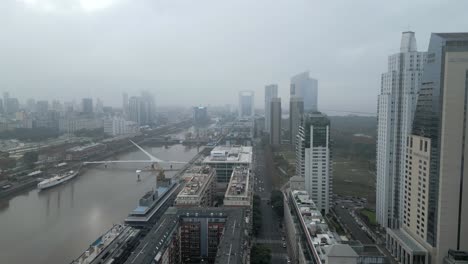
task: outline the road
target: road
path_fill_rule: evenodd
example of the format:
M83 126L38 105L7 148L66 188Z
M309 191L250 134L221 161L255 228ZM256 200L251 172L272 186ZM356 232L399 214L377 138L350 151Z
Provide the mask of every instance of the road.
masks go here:
M363 244L375 244L361 228L354 219L351 215L349 210L353 209L354 204L347 202L341 201L337 201L337 203L334 207L334 210L336 214L339 218L340 220L351 233L354 238L359 241Z
M272 263L287 263L287 252L285 248L283 248L283 243L282 238L283 234L280 227L280 220L274 211L269 203L270 196L272 189L272 180L266 172L266 162L264 156L264 152L260 144L254 144L254 165L255 181L254 190L256 195L260 196L261 200L262 225L259 234L256 239L257 243L266 245L271 249L272 255Z

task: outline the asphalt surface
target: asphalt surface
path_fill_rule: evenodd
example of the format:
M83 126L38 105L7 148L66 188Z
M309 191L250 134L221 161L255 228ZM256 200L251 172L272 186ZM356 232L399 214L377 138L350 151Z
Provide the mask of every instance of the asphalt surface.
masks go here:
M334 205L334 210L336 214L339 219L351 233L354 238L359 241L363 244L375 244L372 240L354 219L350 212L355 205L352 202L338 201L336 205Z
M255 178L254 193L261 198L262 225L259 234L256 239L256 243L268 246L271 250L272 254L272 263L287 263L287 252L286 248L283 248L283 243L282 239L283 233L280 227L280 222L278 217L272 208L268 201L269 201L272 189L272 182L270 177L265 172L265 168L266 164L263 150L259 143L254 145L254 168Z

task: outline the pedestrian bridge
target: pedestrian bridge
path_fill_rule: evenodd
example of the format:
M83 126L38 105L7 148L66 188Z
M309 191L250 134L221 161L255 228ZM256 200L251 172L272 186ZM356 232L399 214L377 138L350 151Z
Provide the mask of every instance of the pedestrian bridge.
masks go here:
M174 161L170 161L162 160L154 156L148 152L140 146L133 141L131 139L130 142L134 145L141 151L150 159L146 160L114 160L94 161L89 161L83 162L84 165L91 164L102 164L123 163L146 163L146 164L150 163L155 164L153 163L162 164L185 164L188 162Z

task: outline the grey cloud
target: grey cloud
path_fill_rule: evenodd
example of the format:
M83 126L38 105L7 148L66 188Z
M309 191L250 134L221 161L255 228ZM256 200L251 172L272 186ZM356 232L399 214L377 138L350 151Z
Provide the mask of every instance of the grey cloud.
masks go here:
M101 97L106 104L119 105L121 92L136 93L143 89L152 90L159 104L212 105L237 104L237 91L253 89L256 93L256 106L263 106L263 85L277 82L284 105L288 102L290 76L309 69L311 76L319 80L319 108L375 112L377 94L380 87L380 74L386 70L387 56L398 51L401 32L409 28L416 32L419 50L426 49L430 33L444 31L466 31L468 24L464 12L468 6L464 1L267 1L143 1L119 0L105 9L88 12L75 8L79 0L55 1L62 4L58 12L44 12L27 8L19 1L6 0L0 2L0 72L0 91L9 90L11 95L24 99L28 97L68 99L88 96Z

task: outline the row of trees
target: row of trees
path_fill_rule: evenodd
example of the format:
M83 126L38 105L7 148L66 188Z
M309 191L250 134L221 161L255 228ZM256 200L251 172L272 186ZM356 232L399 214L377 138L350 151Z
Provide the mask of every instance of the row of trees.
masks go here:
M0 139L17 139L21 141L39 141L46 140L46 139L58 137L60 134L57 129L43 128L36 128L32 129L22 128L15 128L17 129L6 131L4 131L0 133Z
M259 196L258 195L254 195L253 200L253 232L254 236L257 236L259 233L261 226L262 218L260 206L261 206L261 200Z
M267 264L271 263L271 252L270 248L269 248L264 245L255 244L251 249L251 259L250 263L253 264Z
M278 190L273 190L271 193L270 199L273 210L278 216L282 219L284 215L284 211L283 196L282 192Z

